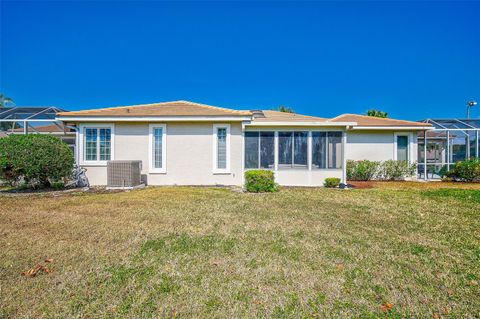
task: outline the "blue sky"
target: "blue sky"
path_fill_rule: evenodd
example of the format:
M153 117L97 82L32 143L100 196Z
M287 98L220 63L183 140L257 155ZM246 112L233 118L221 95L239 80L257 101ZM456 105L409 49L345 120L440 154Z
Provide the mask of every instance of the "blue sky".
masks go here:
M208 104L241 109L268 109L283 105L292 107L299 113L328 117L344 113L365 113L368 108L377 108L387 111L392 117L416 120L428 117L465 117L465 101L480 98L480 2L177 2L75 2L16 2L1 1L0 91L16 100L17 105L53 105L72 110L185 99ZM480 117L480 106L472 112L473 117Z

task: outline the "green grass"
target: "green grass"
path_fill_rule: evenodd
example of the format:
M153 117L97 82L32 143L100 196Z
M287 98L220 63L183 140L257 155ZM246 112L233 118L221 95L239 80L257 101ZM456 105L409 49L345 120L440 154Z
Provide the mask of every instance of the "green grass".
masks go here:
M388 183L381 188L342 191L325 189L284 189L274 194L246 194L211 188L167 187L120 193L86 193L58 195L0 196L0 317L64 318L69 317L85 318L232 317L311 318L326 317L397 318L442 316L456 318L480 316L480 214L479 187L457 184L446 190L440 182L429 186ZM23 277L19 274L48 258L54 258L48 266L55 271L32 278ZM381 306L387 302L394 305L384 313Z

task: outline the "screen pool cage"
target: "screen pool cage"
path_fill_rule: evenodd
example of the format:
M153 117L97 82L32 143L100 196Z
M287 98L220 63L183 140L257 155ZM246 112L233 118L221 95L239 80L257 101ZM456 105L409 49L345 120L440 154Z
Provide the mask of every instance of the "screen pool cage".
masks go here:
M0 137L12 134L50 134L60 137L75 153L76 133L73 127L67 126L62 122L55 119L58 112L65 112L61 109L56 107L7 107L3 108L0 108Z
M436 179L440 178L458 162L471 158L479 157L480 149L479 141L480 129L480 119L426 119L421 122L432 124L434 129L418 133L418 172L420 178L429 179Z

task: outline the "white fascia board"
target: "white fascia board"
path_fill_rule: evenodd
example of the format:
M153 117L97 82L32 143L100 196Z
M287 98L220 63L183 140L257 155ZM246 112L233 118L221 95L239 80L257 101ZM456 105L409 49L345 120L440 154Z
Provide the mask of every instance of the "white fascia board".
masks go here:
M208 122L227 121L231 122L236 121L242 121L251 120L251 117L247 116L241 117L217 116L211 117L189 116L180 116L158 117L94 117L64 116L60 116L55 119L59 121L72 122L170 122L174 121L179 122L189 121L196 122L198 121L203 122Z
M328 127L339 127L337 126L344 127L354 126L358 124L355 122L251 122L244 125L249 127L256 126L316 126L323 127L321 126Z
M394 131L403 130L410 130L408 131L417 130L422 130L420 131L427 130L433 130L434 128L430 126L410 126L412 127L406 126L356 126L352 127L352 130L396 130Z

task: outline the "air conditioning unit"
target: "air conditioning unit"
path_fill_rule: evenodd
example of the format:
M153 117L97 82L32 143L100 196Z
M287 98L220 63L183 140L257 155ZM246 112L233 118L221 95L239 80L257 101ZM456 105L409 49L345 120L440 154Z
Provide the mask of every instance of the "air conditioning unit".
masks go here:
M112 189L127 189L136 188L140 186L145 186L142 184L141 177L142 161L134 160L114 160L107 162L107 188Z

